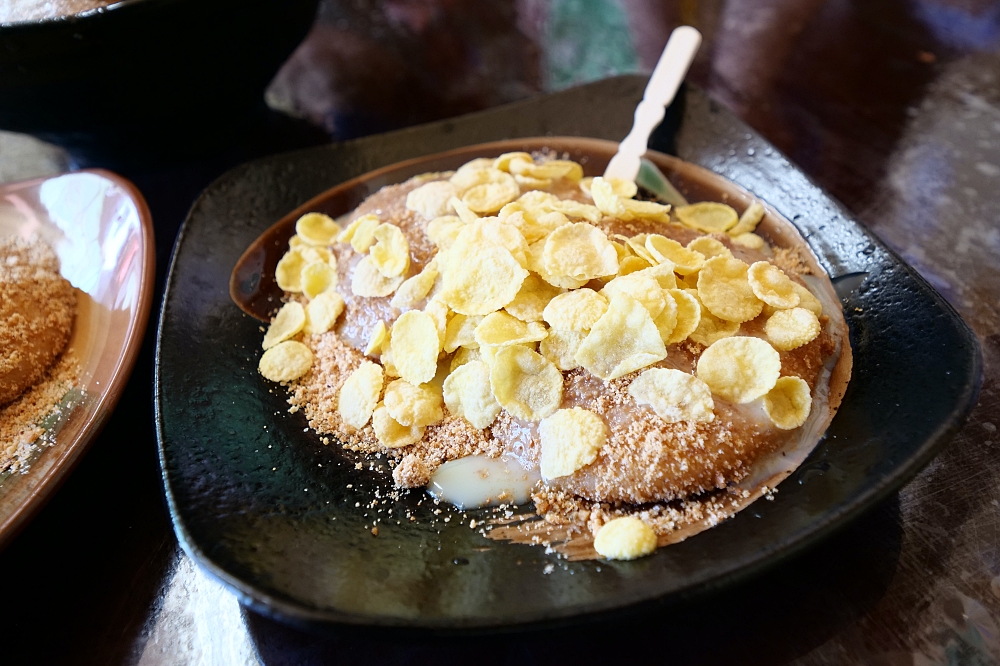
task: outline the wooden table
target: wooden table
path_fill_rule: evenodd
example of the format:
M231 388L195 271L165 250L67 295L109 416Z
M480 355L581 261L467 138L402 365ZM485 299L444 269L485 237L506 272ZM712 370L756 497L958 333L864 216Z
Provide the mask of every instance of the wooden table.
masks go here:
M691 78L757 129L904 257L947 297L980 337L987 369L979 404L952 443L908 486L843 532L793 561L719 597L696 602L674 626L611 626L590 649L596 657L619 639L675 663L824 664L984 664L1000 662L1000 146L1000 3L977 0L675 0L520 0L516 3L448 0L324 3L314 31L270 87L270 104L308 118L336 140L471 111L600 76L650 67L674 24L692 23L707 35ZM466 657L557 663L567 644L585 638L571 634L507 637L505 651L485 651L479 645L360 640L351 636L310 637L244 612L220 586L203 576L180 551L169 525L158 476L151 404L153 321L140 362L115 416L63 489L0 558L5 581L0 623L6 628L2 663L253 664L314 664L353 659L376 663L442 663ZM175 231L198 191L226 168L256 155L318 142L327 135L287 123L275 123L229 152L183 166L137 168L129 174L146 193L156 218L161 283ZM0 175L61 168L48 150L0 136Z

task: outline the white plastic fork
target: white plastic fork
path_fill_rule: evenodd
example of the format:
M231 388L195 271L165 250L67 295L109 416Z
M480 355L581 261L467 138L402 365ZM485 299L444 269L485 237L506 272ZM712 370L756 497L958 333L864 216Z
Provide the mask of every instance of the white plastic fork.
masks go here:
M605 178L618 178L634 181L639 173L641 156L646 152L649 136L665 116L665 107L672 102L680 85L683 80L700 45L702 38L699 31L689 26L680 26L673 31L648 82L643 98L635 110L633 127L619 146L618 151L609 163L604 173Z

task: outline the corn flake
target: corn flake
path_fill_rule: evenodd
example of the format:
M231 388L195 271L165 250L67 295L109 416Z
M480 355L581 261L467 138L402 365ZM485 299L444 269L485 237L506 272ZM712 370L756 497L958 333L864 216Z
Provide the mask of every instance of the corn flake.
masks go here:
M440 340L436 323L430 315L420 311L412 310L402 314L395 322L391 331L390 344L392 359L402 378L413 384L422 384L430 381L436 375L438 355L440 351Z
M431 299L424 307L423 312L431 317L434 323L438 333L440 344L443 346L446 335L447 327L450 318L453 314L445 303L436 299Z
M652 368L644 371L629 384L628 392L639 404L650 406L657 415L668 423L691 421L708 423L714 420L714 403L708 384L693 375L674 369Z
M492 168L504 171L511 172L511 161L516 160L533 164L533 158L528 152L510 152L502 154L492 162Z
M754 233L745 233L733 236L730 238L734 244L754 250L760 250L765 247L766 243L762 237Z
M526 267L528 262L526 256L529 246L521 233L515 226L495 217L480 218L465 225L460 231L455 242L464 244L464 247L473 247L489 243L500 245L508 250L521 266Z
M655 531L638 518L631 516L612 519L602 526L597 533L594 540L594 547L600 555L610 560L630 560L645 556L655 551L657 544L657 537Z
M482 168L462 167L450 178L450 182L454 184L459 190L459 196L474 187L485 184L492 183L513 182L512 176L508 173L490 166L487 166Z
M661 288L666 289L673 289L677 287L677 281L672 262L664 261L660 263L639 272L643 275L651 277L657 281Z
M465 191L461 199L474 213L491 213L499 211L502 207L518 198L520 194L520 190L518 184L513 177L505 173L506 179L495 182L490 182L475 186Z
M514 178L519 187L523 190L541 190L551 188L554 181L551 179L538 178L525 175L517 174Z
M373 236L376 241L370 248L370 255L375 266L385 277L392 278L402 275L409 267L410 260L408 243L404 234L397 226L390 224L381 224L373 230Z
M604 182L610 184L613 194L623 199L632 199L638 192L638 187L634 181L618 178L602 178ZM585 193L592 196L591 191L592 184L595 178L589 177L580 179L579 185L580 189Z
M275 270L275 279L278 285L283 291L295 293L301 292L301 275L305 262L302 256L298 250L289 250L282 257L277 264Z
M434 218L428 223L426 229L426 233L429 239L440 249L447 249L454 241L465 224L459 217L451 215Z
M424 426L404 426L393 418L384 404L379 403L372 414L372 426L379 444L388 448L398 448L410 445L420 441L424 432Z
M401 425L406 426L428 426L443 420L442 395L431 385L425 384L416 386L403 379L397 379L386 386L383 402L391 417Z
M547 480L570 475L593 462L608 439L608 427L598 415L588 410L578 407L567 409L560 409L541 421L538 428L541 444L540 466L542 477Z
M451 353L460 348L478 349L479 345L475 338L475 330L483 320L484 316L468 316L461 314L455 314L447 324L443 348L446 353Z
M698 283L699 299L713 315L724 320L739 323L753 319L761 313L764 304L757 297L748 280L748 267L746 263L732 257L716 257L707 261L699 274Z
M647 309L639 302L624 294L616 294L611 300L607 311L594 325L576 353L576 360L592 374L606 381L614 379L666 358L666 349L658 331Z
M458 195L459 189L453 183L446 181L434 181L423 185L411 191L407 195L405 205L407 209L418 213L429 219L447 215L452 211L450 200Z
M705 257L699 252L686 248L676 241L657 234L650 234L645 239L645 248L650 256L652 256L656 263L669 262L673 264L673 269L677 274L686 275L699 271L705 263Z
M697 377L706 383L713 393L736 404L745 404L765 395L775 386L779 376L781 364L778 352L764 340L752 337L728 337L714 343L703 352L697 363Z
M621 202L625 210L626 215L625 219L637 219L648 220L656 222L666 223L670 222L670 214L671 206L654 202L630 200L631 199L622 199Z
M623 219L630 217L626 209L622 198L615 191L612 183L601 177L596 177L591 181L590 188L590 194L593 199L595 205L600 212L608 216Z
M383 347L383 343L387 340L388 334L388 329L384 321L379 320L373 328L364 352L365 356L373 356L380 353Z
M569 371L581 366L576 359L576 355L582 342L586 336L586 332L570 330L549 329L547 337L540 342L538 351L561 371Z
M623 276L638 272L651 267L649 262L637 256L628 256L623 259L620 258L618 275Z
M740 323L721 319L712 314L699 300L700 313L697 327L687 336L693 341L707 347L722 339L736 335L740 328ZM695 297L698 292L690 289L687 293Z
M765 261L759 261L751 265L748 271L748 281L755 295L766 304L779 309L786 309L799 305L800 297L794 288L794 284L781 269Z
M365 256L355 266L352 278L352 294L363 297L383 297L391 295L403 281L403 276L387 278L376 268L371 256Z
M272 321L263 339L262 348L266 350L298 334L304 327L306 323L306 317L305 310L302 305L296 302L288 302L280 309Z
M565 290L551 285L535 275L529 275L523 282L520 290L514 300L503 307L508 313L525 322L537 322L543 319L544 309L552 299L565 292Z
M485 316L485 317L475 330L475 339L479 346L504 346L541 341L548 335L544 325L537 322L526 323L503 311L498 311Z
M793 308L786 310L781 310L775 313L767 320L764 329L768 339L775 348L781 351L790 351L810 342L820 334L821 328L817 316L811 311L804 308Z
M487 427L495 420L501 409L500 405L493 396L490 380L490 368L481 360L470 360L459 366L445 379L443 387L445 404L451 413L464 418L474 427L481 430Z
M310 212L300 217L296 222L295 226L297 237L309 245L322 246L327 246L333 243L336 236L341 230L339 224L329 216L318 212Z
M313 355L309 348L300 342L287 340L277 344L265 351L260 360L258 367L260 374L270 381L279 382L291 381L299 378L308 372L313 362Z
M337 237L337 242L348 242L356 252L361 253L367 252L368 249L374 241L373 233L375 228L381 224L377 216L371 214L367 214L357 218L348 225Z
M657 280L646 274L641 272L629 275L617 277L610 281L600 292L609 302L618 294L625 294L639 301L648 311L651 318L655 320L663 310L666 305L667 296Z
M318 295L305 306L306 321L303 331L310 335L318 335L326 332L331 329L346 306L343 298L339 293L331 289Z
M676 344L685 340L698 328L701 318L702 306L695 296L681 289L669 289L668 293L676 303L676 323L669 337L665 342L669 344Z
M668 290L663 290L664 300L664 307L660 313L654 319L654 324L657 328L665 345L671 338L678 322L678 308L677 303Z
M464 201L454 196L449 202L452 207L461 221L467 224L471 223L479 219L479 217Z
M471 349L464 347L460 347L453 355L449 364L449 371L453 373L458 368L466 364L474 361L478 361L482 362L482 358L478 349ZM488 375L487 378L487 389L489 392L488 383ZM493 397L491 391L489 396Z
M740 217L738 223L727 232L732 236L736 236L754 232L757 226L762 219L765 213L764 207L758 202L754 201L747 208Z
M303 267L300 279L300 285L303 293L312 300L319 295L336 286L338 279L337 271L326 262L318 261L313 261Z
M547 273L557 277L563 276L578 279L589 279L616 274L618 270L618 254L603 231L587 223L571 223L554 230L545 240L542 257L542 262Z
M556 296L550 301L543 311L543 320L555 329L570 330L584 332L589 331L608 310L608 300L602 295L590 289L582 288Z
M338 398L338 412L345 424L356 430L363 428L371 418L382 391L384 379L383 374L383 368L377 364L366 360L349 376L342 386Z
M448 267L444 272L440 297L453 311L468 315L485 315L502 308L514 299L528 273L507 249L492 243L480 245L462 242L460 238L449 250Z
M709 236L699 236L688 243L687 249L695 251L703 255L707 260L718 256L724 256L729 257L733 256L731 250L724 244L718 240Z
M433 260L425 266L421 272L405 280L397 289L390 303L394 307L401 310L411 309L415 307L428 296L439 274L436 262Z
M676 208L675 212L680 222L691 228L707 233L723 233L735 226L739 218L737 213L732 207L725 204L714 202L702 202Z
M513 345L501 348L496 352L491 366L490 381L493 393L498 403L516 418L531 421L538 421L552 414L558 407L562 398L563 379L561 373L552 363L536 352L521 345Z
M775 385L763 398L763 405L766 412L778 429L789 430L803 426L809 415L811 410L811 399L809 385L799 377L786 376L778 379Z
M818 298L811 293L807 288L797 283L793 282L793 288L800 298L798 306L810 310L818 317L823 315L822 305Z

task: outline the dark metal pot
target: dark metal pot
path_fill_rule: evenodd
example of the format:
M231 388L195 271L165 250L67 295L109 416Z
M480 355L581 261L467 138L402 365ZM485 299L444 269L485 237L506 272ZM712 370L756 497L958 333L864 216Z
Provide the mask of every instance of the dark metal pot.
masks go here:
M71 17L0 25L0 129L29 133L67 148L82 162L115 161L129 154L176 155L230 139L249 124L248 119L263 112L263 91L274 74L306 34L314 18L318 0L127 0L105 9Z

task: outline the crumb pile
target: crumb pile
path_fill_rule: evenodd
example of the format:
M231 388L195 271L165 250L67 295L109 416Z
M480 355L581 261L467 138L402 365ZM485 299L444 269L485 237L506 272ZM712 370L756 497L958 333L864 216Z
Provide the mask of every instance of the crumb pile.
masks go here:
M515 153L470 162L453 173L427 174L378 191L354 211L346 228L319 212L302 217L274 276L289 297L266 333L259 371L270 380L290 383L292 408L303 408L312 428L365 453L384 452L396 459L393 477L398 487L424 487L440 464L470 455L513 456L542 473L533 498L540 520L495 528L494 535L525 542L552 541L557 532L577 556L594 556L594 542L603 556L628 559L682 537L686 526L721 520L767 489L733 490L757 460L793 441L811 411L824 364L838 348L819 302L800 279L806 265L792 248L774 250L754 231L765 210L755 202L740 215L730 206L712 201L673 207L638 199L634 182L584 177L579 164L546 156Z
M79 368L71 359L60 358L70 337L76 310L76 297L70 284L58 274L58 260L51 249L41 241L27 242L18 238L0 239L0 472L23 469L26 465L36 441L44 433L40 423L76 383Z

